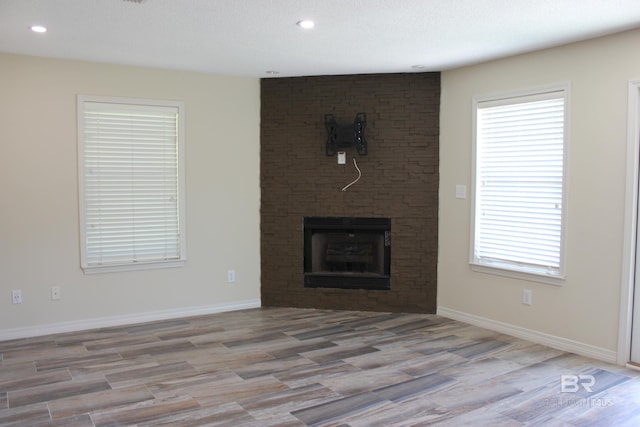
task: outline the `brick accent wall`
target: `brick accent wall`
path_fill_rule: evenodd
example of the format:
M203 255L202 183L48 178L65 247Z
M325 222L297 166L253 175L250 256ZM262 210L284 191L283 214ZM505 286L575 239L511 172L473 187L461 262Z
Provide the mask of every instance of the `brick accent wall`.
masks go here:
M436 308L438 192L440 73L412 73L263 79L261 83L261 296L263 306L305 307L375 311L434 313ZM304 216L391 217L391 289L387 291L305 288L303 284L303 220ZM367 112L366 137L369 149L368 156L359 156L354 149L347 149L347 165L337 165L337 157L325 156L326 131L324 125L324 114L333 113L340 124L352 123L357 112ZM344 192L340 189L358 176L352 160L355 156L363 178Z

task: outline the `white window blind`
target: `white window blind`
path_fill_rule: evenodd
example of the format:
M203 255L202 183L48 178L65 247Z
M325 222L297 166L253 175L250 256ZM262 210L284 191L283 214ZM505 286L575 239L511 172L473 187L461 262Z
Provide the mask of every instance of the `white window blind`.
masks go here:
M475 187L474 226L472 261L475 265L555 278L563 278L563 222L566 125L565 120L565 90L556 90L510 98L488 99L476 103Z
M154 263L168 265L185 260L181 179L181 103L97 98L79 96L79 140L82 265L85 272L137 268L147 268Z

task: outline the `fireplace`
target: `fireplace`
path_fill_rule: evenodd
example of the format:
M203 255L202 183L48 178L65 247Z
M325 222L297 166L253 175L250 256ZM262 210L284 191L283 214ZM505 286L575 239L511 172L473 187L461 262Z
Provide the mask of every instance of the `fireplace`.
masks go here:
M290 307L391 312L436 313L437 304L439 149L440 73L417 73L374 74L264 79L260 81L261 118L260 123L260 224L261 242L260 296L263 307ZM305 273L303 217L382 217L391 219L390 290L341 289L317 287L319 278L313 276L308 254ZM357 112L367 112L366 138L368 145L367 156L359 156L355 148L347 148L346 152L356 156L364 177L345 193L339 189L357 176L349 157L346 167L326 156L327 133L323 121L325 113L333 113L338 124L352 122ZM339 282L344 286L349 279Z
M304 287L382 290L390 290L390 276L391 222L388 218L310 217L304 217Z

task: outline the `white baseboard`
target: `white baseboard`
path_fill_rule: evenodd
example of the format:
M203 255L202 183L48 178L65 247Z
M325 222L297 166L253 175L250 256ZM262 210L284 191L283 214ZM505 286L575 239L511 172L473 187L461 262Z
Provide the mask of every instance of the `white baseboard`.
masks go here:
M71 332L141 323L163 320L211 314L216 313L248 309L261 307L261 303L260 299L247 300L208 306L201 306L172 309L153 312L137 313L128 315L97 318L66 322L10 329L0 330L0 341Z
M617 364L617 352L560 337L502 322L462 312L444 307L438 307L437 310L438 315L487 329L516 337L564 351L573 353L614 364Z

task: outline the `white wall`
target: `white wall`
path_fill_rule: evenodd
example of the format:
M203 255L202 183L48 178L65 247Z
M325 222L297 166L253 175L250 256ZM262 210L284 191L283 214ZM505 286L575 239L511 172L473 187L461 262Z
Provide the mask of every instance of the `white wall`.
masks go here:
M259 202L259 126L260 100L258 79L224 77L202 74L9 55L0 56L0 339L87 326L177 315L259 304ZM186 108L186 210L188 260L184 268L90 275L84 275L79 265L76 94L183 100ZM62 300L50 302L48 289L52 286L62 287ZM22 305L11 305L11 289L22 289ZM227 269L237 270L237 283L225 284Z
M617 343L621 284L627 131L627 93L629 80L640 78L640 55L636 54L640 41L640 30L444 72L442 76L440 159L440 192L438 290L439 312L514 331L565 344L604 359L614 360ZM455 199L455 184L471 185L472 97L476 95L540 86L560 82L571 82L570 141L568 159L568 228L566 282L561 287L473 272L469 265L470 225L470 200ZM524 287L533 290L533 306L526 306L520 302Z

